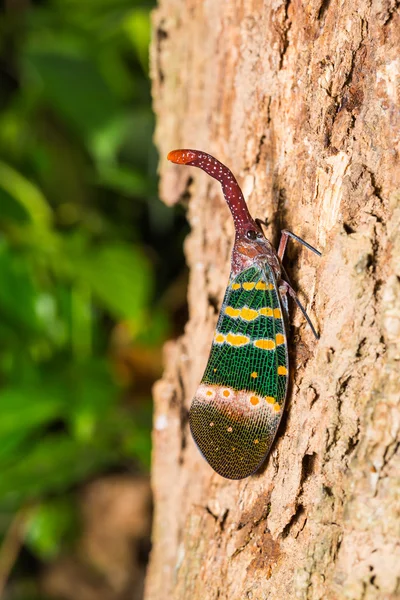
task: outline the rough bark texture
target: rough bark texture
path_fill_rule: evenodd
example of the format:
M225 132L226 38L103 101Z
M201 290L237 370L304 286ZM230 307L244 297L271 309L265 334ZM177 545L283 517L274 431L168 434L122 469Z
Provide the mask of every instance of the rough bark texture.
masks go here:
M154 105L158 120L156 139L161 155L161 196L168 205L188 199L188 218L193 229L184 247L191 272L188 296L190 319L182 338L165 346L165 375L155 388L153 479L155 514L152 555L147 579L146 600L341 599L394 599L400 597L400 459L399 454L400 292L400 152L399 82L400 62L400 10L395 0L360 0L356 3L327 0L161 0L154 17L153 70ZM205 366L220 305L228 278L234 226L217 184L199 170L170 165L164 158L168 150L178 147L202 148L228 165L240 181L252 215L270 220L269 238L276 241L279 230L285 226L324 251L321 260L291 242L287 266L322 336L317 344L300 314L294 313L290 339L291 383L287 407L272 451L261 472L243 481L227 481L213 473L196 448L188 431L187 412Z

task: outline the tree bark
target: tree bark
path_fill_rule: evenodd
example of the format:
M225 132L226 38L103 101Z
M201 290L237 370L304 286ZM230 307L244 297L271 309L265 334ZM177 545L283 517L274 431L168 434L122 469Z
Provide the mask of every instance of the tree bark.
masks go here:
M157 118L156 142L160 151L161 198L169 205L188 198L188 219L193 229L184 247L191 273L188 294L190 318L183 336L165 347L165 374L155 387L154 443L152 477L155 505L153 547L146 585L146 600L341 599L400 599L400 458L399 454L400 302L400 178L399 161L400 138L399 85L400 63L400 10L395 0L360 0L356 3L336 0L161 0L154 16L152 63L154 105ZM286 265L322 337L316 342L300 313L293 311L290 344L291 383L284 416L269 458L258 474L241 481L228 481L215 474L197 451L188 428L187 412L204 370L229 273L234 225L217 183L199 170L171 165L164 159L168 150L181 147L196 148L211 153L232 169L242 187L253 217L269 218L268 237L276 243L281 228L288 228L324 252L321 259L291 242Z

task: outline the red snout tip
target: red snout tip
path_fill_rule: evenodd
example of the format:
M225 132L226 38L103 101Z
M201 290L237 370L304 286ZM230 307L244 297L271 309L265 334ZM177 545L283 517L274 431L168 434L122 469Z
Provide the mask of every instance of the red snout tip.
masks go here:
M179 150L175 150L168 152L167 159L172 162L178 164L186 164L191 162L196 159L196 154L190 150L181 149Z

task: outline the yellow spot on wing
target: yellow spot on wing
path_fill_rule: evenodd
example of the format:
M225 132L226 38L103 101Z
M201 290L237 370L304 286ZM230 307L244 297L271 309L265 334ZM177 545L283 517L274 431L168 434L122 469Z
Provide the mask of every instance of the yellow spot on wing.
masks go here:
M273 312L272 308L268 307L267 307L259 309L259 313L260 315L268 317L272 317L273 316Z
M280 319L282 317L281 310L279 308L275 308L273 312L273 316L277 319Z
M250 397L250 403L255 406L256 405L259 403L259 399L258 397L253 395L253 396Z
M250 338L246 336L238 334L229 333L226 337L226 342L230 345L236 346L240 346L248 344L250 340Z
M265 282L261 281L257 282L256 286L255 286L257 290L266 290L267 288L267 284Z
M245 282L242 284L243 290L244 288L247 292L248 291L252 290L255 286L256 284L253 282Z
M212 396L213 394L214 393L210 390L209 389L206 393L207 396Z
M275 412L279 412L280 411L280 407L278 403L275 403L273 407L273 408Z
M258 373L257 372L253 372L252 374L251 372L251 376L252 378L256 378L258 377Z
M284 366L278 366L278 367L277 371L278 375L287 375L288 372L286 367Z
M259 339L254 342L254 346L261 349L266 350L273 350L275 347L275 343L273 340L267 339Z
M250 309L245 307L241 309L240 314L241 318L245 320L250 321L256 319L259 315L258 311L253 309Z
M266 396L265 401L266 399L266 402L270 404L274 404L275 403L275 399L274 397Z
M285 336L279 333L276 336L276 343L277 345L281 345L285 343Z
M225 340L225 335L219 333L215 335L215 342L218 343L223 343Z
M223 392L223 396L225 397L229 397L230 395L230 391L226 389Z
M240 289L241 285L240 283L233 283L235 284L231 284L233 285L231 286L233 290L235 290Z
M227 306L225 310L225 313L229 316L234 318L239 316L240 314L240 310L238 309L236 309L230 306Z
M271 291L275 289L275 288L274 284L270 283L269 285L268 283L268 290L272 290Z
M228 305L225 309L225 314L232 318L236 318L239 317L247 321L251 321L256 319L261 313L260 311L245 307L241 309L236 309ZM270 317L272 314L272 309L268 309L271 311Z
M259 442L258 438L257 440L256 438L254 441L254 444L258 444Z

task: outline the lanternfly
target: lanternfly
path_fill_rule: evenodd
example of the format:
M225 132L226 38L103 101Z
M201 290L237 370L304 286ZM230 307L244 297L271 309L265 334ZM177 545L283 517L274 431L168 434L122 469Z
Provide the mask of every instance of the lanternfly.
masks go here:
M277 252L264 236L260 220L252 220L239 185L230 170L212 156L201 151L184 149L170 152L167 157L172 162L201 168L221 183L224 196L232 214L235 227L235 241L232 253L230 278L221 309L206 369L191 405L189 416L191 432L201 452L213 469L222 476L231 479L242 479L254 473L260 466L268 454L280 422L287 392L288 370L287 333L288 311L287 295L291 296L305 316L316 338L317 333L291 285L281 262L290 236L318 255L318 251L296 235L286 230L282 231L280 243Z

